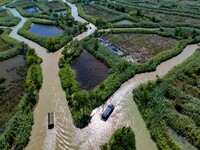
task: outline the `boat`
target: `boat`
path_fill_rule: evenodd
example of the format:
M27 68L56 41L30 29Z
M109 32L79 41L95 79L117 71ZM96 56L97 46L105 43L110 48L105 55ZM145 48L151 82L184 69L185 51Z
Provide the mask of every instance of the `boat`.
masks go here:
M113 107L115 106L111 104L109 105L108 106L104 112L103 111L102 118L105 122L106 121L112 113L115 107Z
M48 129L53 129L54 127L54 112L49 112L48 115Z

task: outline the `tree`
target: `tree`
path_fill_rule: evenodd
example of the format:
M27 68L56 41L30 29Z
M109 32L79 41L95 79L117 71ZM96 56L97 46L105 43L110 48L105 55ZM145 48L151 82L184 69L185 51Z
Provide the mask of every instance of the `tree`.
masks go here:
M47 44L49 48L50 52L51 51L55 48L55 45L59 43L59 38L57 37L51 37L53 38L49 38L47 41Z
M99 44L98 46L99 42L97 38L95 38L94 41L94 50L97 51L99 46Z
M182 28L178 27L177 26L174 30L175 34L175 36L179 36L182 32Z
M82 108L82 118L84 118L85 114L85 107L89 105L89 93L85 90L81 90L83 91L80 91L74 94L74 99L76 103L78 108Z
M54 10L50 8L49 11L49 13L52 13L53 11Z
M101 146L101 150L134 150L136 149L135 140L135 135L131 128L132 127L123 127L121 128L116 131L115 132L112 136L108 143L105 144Z
M136 12L136 16L141 17L145 16L144 15L142 10L140 9L139 8Z

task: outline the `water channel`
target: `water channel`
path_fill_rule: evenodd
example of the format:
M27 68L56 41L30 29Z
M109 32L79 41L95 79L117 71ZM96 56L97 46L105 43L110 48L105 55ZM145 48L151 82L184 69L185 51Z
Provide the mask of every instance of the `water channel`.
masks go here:
M10 35L12 37L20 41L23 41L36 50L37 54L43 59L42 65L43 80L43 84L39 94L39 101L34 111L34 124L33 124L29 143L26 148L28 150L40 150L47 149L45 150L74 149L83 149L94 150L99 149L99 145L108 141L112 134L116 129L125 125L128 125L132 127L136 136L136 146L138 150L156 150L157 148L155 142L150 137L149 131L147 129L145 123L132 98L132 90L138 86L139 84L147 82L149 80L156 80L156 75L163 76L176 65L180 63L193 54L198 47L197 45L188 45L181 54L161 64L157 67L156 71L147 73L138 74L123 84L121 86L108 100L105 104L93 110L91 122L85 129L79 129L74 126L70 112L67 103L64 90L62 90L60 80L58 74L59 69L58 66L58 62L61 55L62 49L54 53L48 53L46 49L31 41L17 34L18 29L22 27L24 23L27 19L23 17L14 9L9 10L16 16L22 19L18 25L12 28L13 30ZM100 119L101 114L109 103L115 104L116 108L110 118L105 122ZM52 131L47 129L47 113L52 111L55 112L55 127ZM94 32L97 28L93 25L89 23L90 29L74 38L75 39L80 40ZM74 4L66 3L72 8L72 16L77 20L83 22L87 22L78 16L77 8Z

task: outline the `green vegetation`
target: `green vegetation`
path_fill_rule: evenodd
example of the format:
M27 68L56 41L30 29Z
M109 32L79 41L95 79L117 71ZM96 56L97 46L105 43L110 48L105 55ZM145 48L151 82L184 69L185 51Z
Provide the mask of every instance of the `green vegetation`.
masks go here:
M8 10L4 9L0 9L0 26L8 26L9 27L17 25L20 21L21 19L17 17L16 17Z
M2 134L0 134L0 149L13 149L11 148L18 149L22 149L28 144L29 138L33 123L33 110L36 103L38 99L38 92L42 84L42 74L40 65L41 61L40 57L39 59L38 57L33 49L29 49L26 54L26 59L28 67L29 67L26 80L26 84L25 94L22 96L15 109L15 112L12 117L6 125L6 127ZM24 47L28 48L27 46Z
M65 4L65 3L60 0L56 0L48 2L46 0L44 1L31 1L17 0L16 2L8 4L8 7L15 8L19 11L22 16L27 17L31 17L45 19L55 20L58 16L57 12L62 11L70 11L70 10L69 6ZM34 8L32 7L36 7L40 10L39 11L30 13L26 12L26 9L29 8ZM67 16L70 17L70 14L67 13Z
M188 43L192 41L192 39L187 39L179 41L174 48L160 53L151 59L146 62L142 64L137 64L129 63L113 53L109 50L100 44L96 43L97 38L93 37L88 37L79 43L75 42L71 42L69 45L68 44L63 52L64 56L60 59L59 66L61 67L60 76L63 89L66 91L66 97L68 101L74 122L75 126L82 128L86 126L89 122L91 113L93 109L99 106L107 100L120 86L124 82L138 73L155 70L156 66L162 62L179 54L182 50ZM74 98L76 94L80 92L81 90L78 83L77 84L76 77L74 71L70 67L70 63L75 57L79 56L83 49L87 50L93 55L102 61L110 67L110 73L107 79L101 83L93 89L87 92L89 95L87 100L85 100L84 111L84 118L83 113L81 107L77 105L78 101ZM161 31L157 30L156 31L152 30L140 30L136 33L142 32L143 33L156 33L165 34ZM174 32L166 32L168 36ZM112 32L118 32L120 31L114 30ZM122 30L122 32L130 32L126 31ZM94 36L98 36L97 32Z
M17 55L22 54L25 52L26 48L24 48L24 44L19 42L16 40L8 36L10 34L11 30L12 29L0 29L0 34L1 34L0 38L2 42L0 48L1 49L0 54L0 61L5 60L9 58L11 58Z
M168 127L171 127L175 132L184 137L192 144L198 148L200 148L200 141L199 137L200 133L199 125L200 125L199 111L200 105L199 100L200 96L199 93L200 87L199 82L200 58L200 49L198 49L193 56L186 61L180 65L176 67L171 71L163 78L158 79L156 82L152 81L146 84L142 85L133 91L133 96L145 121L153 139L155 140L160 150L161 149L181 149L180 145L177 144L168 131Z
M0 52L6 51L10 49L11 47L1 39L0 38L0 43L1 47L0 48Z
M57 19L59 20L55 21L44 20L32 19L28 19L27 21L21 29L19 29L18 33L23 36L33 41L46 48L50 51L55 51L59 49L65 45L65 44L71 40L72 40L73 36L74 36L85 30L85 28L86 24L79 23L74 21L73 20L70 16L67 21L63 21L66 19L62 17L58 17ZM57 36L49 38L42 37L36 34L32 33L28 31L32 23L34 23L46 25L52 25L60 27L65 31L62 35Z
M134 150L136 149L135 142L135 137L134 133L130 127L125 127L121 128L114 132L114 133L108 143L105 144L101 146L101 150Z
M103 18L109 23L109 27L113 27L117 28L122 27L122 28L145 27L151 28L154 27L163 27L168 28L183 27L200 28L199 23L200 18L199 15L199 9L194 5L190 5L179 2L163 1L163 0L155 2L151 0L147 1L132 1L118 0L114 1L108 0L103 1L99 1L91 2L85 1L82 6L83 8L79 8L79 12L80 16L91 22L97 18L94 17ZM123 19L128 18L134 21L134 23L130 25L124 24L115 24L116 21L120 21L119 18ZM104 28L105 24L97 25ZM108 17L113 14L115 16ZM193 3L191 1L187 3ZM170 8L168 5L169 2Z

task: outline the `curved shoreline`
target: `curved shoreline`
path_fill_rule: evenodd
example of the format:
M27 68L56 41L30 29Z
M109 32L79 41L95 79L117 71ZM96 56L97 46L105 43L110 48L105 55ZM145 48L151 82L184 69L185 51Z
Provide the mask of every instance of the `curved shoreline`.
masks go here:
M27 19L23 17L14 9L10 9L13 14L21 18L21 22L16 26L12 28L13 30L10 34L10 36L20 41L23 41L28 44L31 48L35 48L36 52L43 60L42 64L43 84L39 94L39 101L34 111L34 124L31 132L30 141L26 148L31 150L40 149L99 149L99 145L108 141L114 131L121 126L128 125L132 127L136 136L136 143L137 149L141 150L152 149L152 150L157 149L156 144L151 138L145 123L132 97L132 90L140 84L144 83L149 80L156 80L156 75L163 76L171 69L176 65L182 62L194 53L194 51L198 48L197 44L187 46L182 52L182 53L164 62L157 66L156 71L146 73L138 74L121 85L121 86L108 100L105 105L103 105L93 110L91 122L88 126L81 130L75 127L67 104L65 93L62 89L58 72L59 71L58 64L59 59L61 56L62 48L58 51L54 53L48 53L46 49L31 41L17 34L18 29L21 28ZM116 108L106 123L100 119L101 114L109 103L115 104ZM56 119L55 129L51 130L47 130L47 125L46 116L49 111L55 112L55 121ZM81 40L94 32L96 28L93 24L89 24L92 28L74 38L74 39ZM78 16L76 5L68 3L72 10L72 16L77 20L83 22L87 21Z

